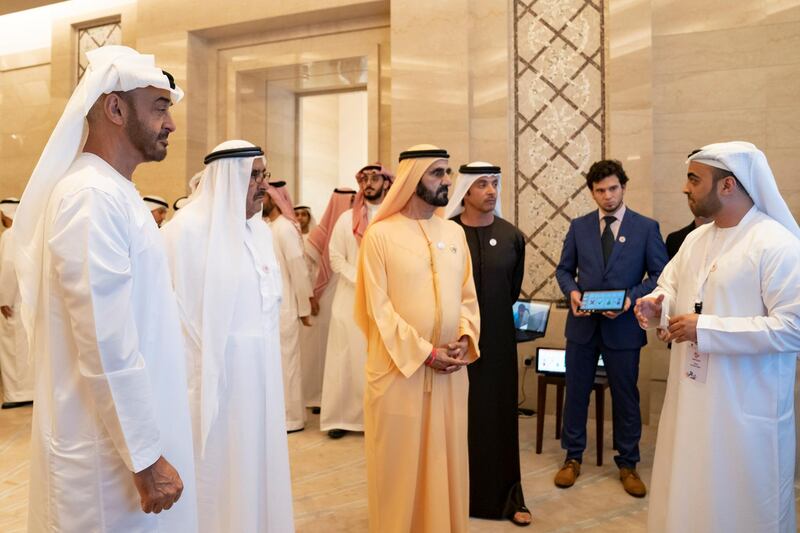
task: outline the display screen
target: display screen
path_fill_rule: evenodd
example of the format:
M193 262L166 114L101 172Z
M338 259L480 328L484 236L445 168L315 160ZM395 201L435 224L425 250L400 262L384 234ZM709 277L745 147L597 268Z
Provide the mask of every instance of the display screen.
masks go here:
M536 361L536 369L537 373L550 374L565 374L566 370L566 353L565 349L541 348L537 348ZM603 357L601 353L598 360L598 373L602 373L605 371Z
M623 311L625 303L626 292L623 288L622 290L590 291L584 291L582 295L582 303L579 309L582 311L596 312L613 311Z
M515 328L521 331L544 334L547 326L550 309L550 303L521 300L518 300L514 305L513 309Z

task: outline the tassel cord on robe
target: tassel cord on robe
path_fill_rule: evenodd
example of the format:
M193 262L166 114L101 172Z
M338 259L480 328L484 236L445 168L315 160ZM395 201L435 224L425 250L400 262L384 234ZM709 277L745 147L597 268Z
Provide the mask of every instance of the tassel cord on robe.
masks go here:
M420 221L416 221L427 243L429 253L434 295L434 322L431 342L435 348L438 344L441 331L441 301L439 289L438 276L434 255L433 244L424 229ZM425 373L425 391L429 393L432 389L433 375L432 376L433 369L426 366Z

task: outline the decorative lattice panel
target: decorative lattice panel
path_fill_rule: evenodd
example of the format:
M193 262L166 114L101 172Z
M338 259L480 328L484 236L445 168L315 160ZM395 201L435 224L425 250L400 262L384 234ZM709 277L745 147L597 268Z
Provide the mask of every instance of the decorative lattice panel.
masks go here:
M120 22L115 22L84 28L78 30L78 45L77 78L79 82L88 66L87 52L106 45L118 45L122 44Z
M585 191L585 175L592 162L602 158L605 150L604 39L604 0L514 0L515 203L516 208L515 223L526 236L526 272L523 292L527 297L549 300L564 298L553 277L570 220L596 207Z

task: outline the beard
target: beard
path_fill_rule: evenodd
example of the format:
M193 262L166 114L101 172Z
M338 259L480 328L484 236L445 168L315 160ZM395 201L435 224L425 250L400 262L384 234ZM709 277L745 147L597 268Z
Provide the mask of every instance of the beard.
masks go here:
M446 185L439 186L436 191L432 191L425 187L421 181L417 184L416 191L416 195L430 205L438 207L445 207L448 203L448 186Z
M384 192L382 188L380 188L371 193L368 193L366 189L364 192L364 198L369 201L372 202L378 200L383 196Z
M265 194L262 200L262 217L268 217L275 207L274 203L271 196L269 194Z
M139 120L137 111L133 108L133 120L126 122L125 129L131 142L134 146L141 154L145 162L152 161L161 161L167 156L167 147L158 142L168 139L169 131L165 130L156 132L150 130Z
M693 204L690 200L689 205L690 209L695 217L712 218L721 209L722 205L716 190L713 186L711 190L702 200L694 200Z

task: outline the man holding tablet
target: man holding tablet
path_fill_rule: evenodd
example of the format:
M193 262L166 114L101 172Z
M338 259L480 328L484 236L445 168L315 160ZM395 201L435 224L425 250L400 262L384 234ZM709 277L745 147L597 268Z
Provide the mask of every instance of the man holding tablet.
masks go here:
M640 348L646 344L646 333L640 329L631 309L631 302L653 290L667 261L667 253L657 222L626 208L623 199L628 179L619 161L603 160L593 164L587 175L587 186L599 209L572 220L565 239L556 275L560 287L570 303L571 312L566 322L566 396L561 446L566 450L566 460L553 481L561 489L572 486L579 474L586 438L587 411L599 355L603 353L613 404L614 447L618 452L615 461L620 470L620 479L626 492L637 497L644 497L647 489L636 472L636 465L640 460L638 443L641 435L641 419L637 386Z

